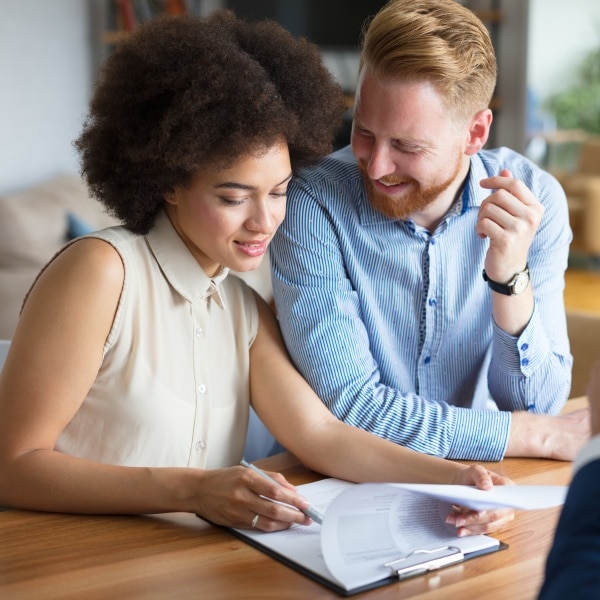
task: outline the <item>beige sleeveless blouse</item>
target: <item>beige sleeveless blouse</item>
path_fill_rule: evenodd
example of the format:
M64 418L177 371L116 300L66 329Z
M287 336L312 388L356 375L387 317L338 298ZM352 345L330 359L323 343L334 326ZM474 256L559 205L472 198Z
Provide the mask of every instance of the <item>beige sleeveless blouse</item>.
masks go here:
M152 229L147 236L136 235L122 227L114 227L90 234L110 243L121 256L125 270L124 286L113 325L105 345L102 365L95 382L81 407L59 438L56 448L63 452L111 464L138 466L168 466L214 468L236 464L242 457L249 414L249 349L257 333L258 313L253 292L245 283L225 270L217 277L210 279L194 259L172 226L165 213L161 210Z

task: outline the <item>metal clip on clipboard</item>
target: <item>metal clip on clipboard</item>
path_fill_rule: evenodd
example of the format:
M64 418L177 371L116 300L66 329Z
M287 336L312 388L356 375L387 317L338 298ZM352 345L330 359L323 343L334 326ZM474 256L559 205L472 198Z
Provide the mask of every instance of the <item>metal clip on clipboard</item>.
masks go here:
M445 546L436 549L428 550L417 550L410 553L404 557L393 561L387 562L384 566L390 568L399 579L404 579L423 574L463 561L464 557L463 553L459 548L452 546Z

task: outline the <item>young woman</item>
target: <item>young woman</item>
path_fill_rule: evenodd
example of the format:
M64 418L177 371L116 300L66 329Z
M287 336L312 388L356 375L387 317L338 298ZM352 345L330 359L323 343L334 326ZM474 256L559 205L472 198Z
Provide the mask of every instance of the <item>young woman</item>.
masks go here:
M71 242L42 271L26 299L0 380L0 504L30 509L86 513L152 513L187 510L221 525L275 530L310 521L301 511L265 500L269 497L303 509L307 503L281 475L274 474L279 486L240 466L250 404L279 441L309 467L322 473L354 481L407 481L461 483L487 488L508 481L480 466L470 467L413 452L336 420L289 362L274 315L264 301L227 270L247 271L257 267L285 213L287 184L297 166L312 163L328 152L344 108L339 88L321 62L317 48L271 23L248 24L225 11L206 18L160 17L137 29L108 59L91 102L89 118L77 143L89 188L124 224ZM456 513L451 520L462 534L495 531L513 517L512 511Z

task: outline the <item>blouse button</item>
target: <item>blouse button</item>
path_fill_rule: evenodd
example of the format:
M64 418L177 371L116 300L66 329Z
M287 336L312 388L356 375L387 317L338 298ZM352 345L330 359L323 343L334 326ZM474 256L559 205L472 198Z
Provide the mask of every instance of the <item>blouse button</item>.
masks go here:
M204 384L200 384L198 387L198 391L200 394L204 394L206 390L206 386Z
M202 337L204 333L202 328L197 328L195 331L195 336L198 338Z
M195 445L196 451L200 451L204 449L206 445L204 441L197 441Z

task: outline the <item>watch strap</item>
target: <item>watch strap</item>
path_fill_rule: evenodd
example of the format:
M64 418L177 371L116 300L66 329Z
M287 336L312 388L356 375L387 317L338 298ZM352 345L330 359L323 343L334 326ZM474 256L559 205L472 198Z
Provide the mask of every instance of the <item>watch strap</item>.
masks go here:
M515 289L515 284L518 278L524 275L528 277L529 275L529 269L527 264L524 270L514 275L509 283L505 284L500 283L492 280L488 277L484 269L482 272L483 279L487 282L488 286L493 290L504 295L511 296L516 294Z

